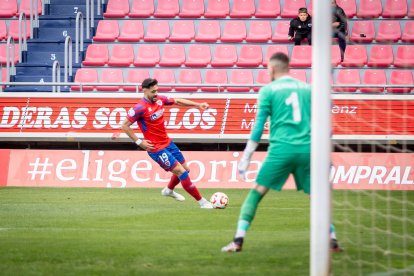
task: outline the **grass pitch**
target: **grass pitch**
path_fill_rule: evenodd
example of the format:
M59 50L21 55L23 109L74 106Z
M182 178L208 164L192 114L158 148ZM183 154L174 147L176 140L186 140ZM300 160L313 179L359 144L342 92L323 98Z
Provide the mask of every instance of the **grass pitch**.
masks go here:
M302 193L294 191L270 192L263 200L253 224L247 236L242 253L234 254L221 253L220 248L228 243L233 237L241 205L248 191L244 190L222 190L230 197L230 205L224 210L205 210L198 208L198 204L182 191L186 196L186 202L179 202L160 196L160 189L92 189L15 188L0 188L0 275L210 275L309 275L309 198ZM336 275L342 275L344 271L342 265L334 269ZM208 198L215 191L203 189L202 193ZM345 255L334 256L336 262L341 262ZM341 228L336 229L340 238ZM346 274L353 275L351 271L346 270ZM351 254L358 254L351 250Z

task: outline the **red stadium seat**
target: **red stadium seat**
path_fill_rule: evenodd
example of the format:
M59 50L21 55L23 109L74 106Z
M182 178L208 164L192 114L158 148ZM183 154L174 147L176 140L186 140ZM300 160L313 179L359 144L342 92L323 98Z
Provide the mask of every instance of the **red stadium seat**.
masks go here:
M287 45L271 45L267 46L265 59L263 61L263 65L267 67L268 61L273 54L279 52L281 52L289 56Z
M185 50L183 45L177 45L165 44L164 47L160 63L159 62L160 66L181 66L185 61L186 56L185 54Z
M352 18L352 17L356 16L356 1L354 0L336 0L337 5L341 7L344 11L348 18Z
M180 71L178 78L178 83L181 84L201 84L201 75L199 70L197 69L184 69ZM200 87L190 86L180 86L182 87L177 86L175 89L176 91L189 92L196 92L199 88Z
M246 39L246 27L244 21L240 21L228 20L230 21L225 21L224 25L223 34L221 37L221 41L226 42L241 42Z
M251 88L253 85L253 75L251 70L249 69L239 69L237 70L232 70L231 73L230 77L229 84L238 85L249 85L251 86L243 87L227 87L228 92L249 92Z
M378 23L380 24L379 25L377 34L375 38L376 42L398 42L398 41L401 37L401 31L400 22L398 21L382 21Z
M284 2L284 6L281 15L281 17L286 18L294 18L298 16L298 12L299 8L306 7L306 3L305 0L285 0Z
M220 32L221 34L219 21L215 21L209 20L205 21L203 20L199 22L198 31L196 36L195 39L197 42L215 42L220 39Z
M204 15L204 17L209 18L224 18L228 16L229 15L230 7L229 0L209 0L208 2L207 9Z
M183 18L198 18L204 15L204 0L183 0L181 7L181 12L180 10L179 16Z
M19 21L17 20L13 20L9 22L9 25L8 36L11 36L14 40L18 40L19 34ZM30 38L30 34L31 30L30 20L27 20L26 23L26 33L24 34L24 25L23 27L24 22L22 22L22 30L21 30L23 37L25 36L27 39Z
M246 40L248 42L266 42L270 40L272 35L272 30L271 26L270 21L253 21L253 19L250 23L249 31Z
M335 84L338 85L360 85L361 83L360 77L360 73L359 69L341 69L343 70L339 70L337 75L336 78ZM339 92L356 92L358 88L350 86L351 87L337 88L333 88L334 91Z
M364 45L348 45L346 48L344 55L344 60L341 64L342 66L349 67L361 67L367 64L367 53L366 49Z
M256 79L255 84L259 84L259 86L255 86L254 89L254 91L259 91L261 87L270 83L271 81L271 79L268 70L263 69L258 71Z
M7 60L7 44L0 44L0 64L5 65ZM19 45L16 43L14 46L14 64L18 63L19 61ZM11 47L10 49L12 49Z
M354 21L352 28L352 32L350 37L351 41L356 42L372 42L375 36L375 28L374 23L373 21L369 21L363 20L365 21Z
M387 82L386 75L384 70L365 70L362 82L362 84L369 85L371 84L376 85L383 85L385 86ZM378 88L369 87L367 88L362 88L359 90L363 93L370 92L379 93L384 92L384 87Z
M144 69L130 69L127 74L126 83L130 84L135 83L142 83L143 80L147 78L149 78L149 74L148 70ZM124 86L123 89L125 91L137 92L137 88L132 86ZM140 88L139 86L138 91Z
M108 69L104 69L101 71L101 75L99 81L101 83L118 83L123 84L124 80L123 79L123 74L122 69L106 68ZM121 85L117 86L98 86L96 87L98 91L117 91L121 89Z
M30 2L33 0L20 0L19 10L19 14L23 12L24 13L25 13L27 17L30 17ZM42 1L40 0L38 0L38 8L37 13L39 16L42 12Z
M121 32L118 38L118 41L123 42L137 42L143 39L144 35L144 29L143 24L141 20L124 20L123 23L122 27Z
M275 18L279 16L281 11L280 8L280 0L259 0L258 3L257 9L255 15L255 17L260 18Z
M162 42L166 41L169 37L170 33L169 25L167 20L152 20L150 21L149 21L144 39L144 41L149 42Z
M237 54L236 47L233 45L226 45L220 44L215 47L213 59L211 65L214 67L230 67L234 66L237 60Z
M204 80L204 84L207 84L216 85L216 87L202 87L202 91L211 92L223 92L226 88L226 86L228 82L227 74L226 70L225 70L209 69L211 70L207 70L205 76Z
M129 66L133 64L134 58L134 50L132 45L130 44L116 44L114 45L113 45L111 54L110 58L108 62L108 65L113 66Z
M239 0L237 1L233 1L232 10L231 8L230 17L233 18L248 18L252 17L255 13L255 1L253 0Z
M244 67L256 67L262 64L263 60L263 58L262 49L260 45L242 45L240 49L239 57L236 63L237 66Z
M394 58L392 47L391 45L373 45L370 52L370 56L368 62L368 66L373 67L388 67L392 65Z
M276 24L273 36L272 37L272 41L275 42L285 43L290 41L288 38L288 33L290 25L290 22L288 21L277 21Z
M380 16L382 12L382 5L381 0L360 0L359 3L359 9L357 12L357 17L364 18L376 18Z
M128 16L129 12L129 1L127 0L108 0L106 12L104 13L104 17L113 18L122 18Z
M331 60L332 66L336 67L337 66L341 63L341 54L340 49L338 45L331 45Z
M82 64L86 66L103 66L107 64L108 62L109 56L108 49L106 44L90 44L87 49L85 58Z
M170 86L163 86L163 84L175 84L175 78L174 71L171 69L154 69L153 74L153 78L158 80L159 86L159 91L170 91L174 88Z
M112 42L116 40L118 38L119 34L119 29L118 22L115 20L100 20L98 24L95 36L93 38L94 41L105 42Z
M189 67L205 67L210 64L211 60L211 55L210 46L208 45L204 45L196 44L190 46L188 52L187 58L185 62L185 65Z
M414 45L400 45L402 46L398 46L394 62L394 66L397 67L414 67Z
M407 16L411 18L414 18L414 3L411 1L410 9L409 10Z
M178 15L179 13L179 4L178 0L158 0L158 3L156 11L154 15L155 17L164 18L172 18Z
M306 83L307 81L306 70L301 70L293 69L289 71L289 76L290 76L296 79Z
M74 83L83 84L93 83L97 83L98 81L98 75L96 69L88 68L81 68L77 70ZM91 91L96 87L94 86L82 86L82 92L83 91ZM71 90L77 91L81 91L81 87L79 86L73 85L75 86L71 86Z
M0 0L0 18L6 18L13 17L17 14L18 10L17 4L17 0Z
M180 21L175 21L172 30L169 40L175 42L189 42L193 40L195 35L194 21L190 20L178 20Z
M312 63L312 46L306 45L302 45L298 46L294 46L292 52L291 60L290 65L293 67L310 67Z
M401 40L404 42L414 42L414 21L408 21L405 23L404 30L404 31L402 35ZM414 7L414 4L413 5Z
M6 21L4 20L0 20L0 41L7 38L7 28Z
M131 9L129 15L130 18L146 18L152 16L154 13L154 1L152 0L133 0L131 7Z
M412 85L414 84L412 72L411 70L394 70L391 72L389 85ZM400 88L389 88L388 87L387 92L394 93L409 93L414 89L406 87L402 87Z
M160 60L160 52L158 46L159 45L151 44L144 44L139 46L134 64L136 66L154 66L158 64Z
M404 18L407 14L408 7L407 4L407 0L386 0L384 8L382 13L382 17L387 18Z

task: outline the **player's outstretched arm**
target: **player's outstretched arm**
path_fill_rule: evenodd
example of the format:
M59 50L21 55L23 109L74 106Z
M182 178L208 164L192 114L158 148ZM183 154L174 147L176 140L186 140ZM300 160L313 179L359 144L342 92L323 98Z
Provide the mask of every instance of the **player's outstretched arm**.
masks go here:
M245 180L245 174L249 166L251 158L256 149L259 143L252 140L248 140L248 141L244 150L241 158L239 162L238 167L239 173L243 180L244 178Z
M207 109L209 108L209 104L205 102L202 102L202 103L189 100L185 99L175 99L175 104L179 105L180 106L195 106L203 110Z
M151 142L144 139L144 140L139 139L135 134L131 127L132 123L127 119L125 119L122 125L122 129L134 142L135 143L143 149L147 151L155 149Z

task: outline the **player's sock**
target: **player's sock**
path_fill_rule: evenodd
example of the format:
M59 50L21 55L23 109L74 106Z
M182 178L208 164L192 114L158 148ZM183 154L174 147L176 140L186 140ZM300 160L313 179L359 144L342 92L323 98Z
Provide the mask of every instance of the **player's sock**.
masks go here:
M167 189L174 190L175 187L180 183L180 179L175 175L173 174L167 187L169 188Z
M330 224L330 238L332 239L336 239L334 240L338 239L336 237L336 230L334 224Z
M254 189L251 189L249 193L242 206L240 214L236 233L235 238L235 240L239 238L244 238L249 227L254 217L259 203L263 197L261 193Z
M184 173L179 176L179 180L180 180L183 187L186 191L188 193L196 200L198 201L202 199L202 197L199 192L195 185L192 182L189 176L187 171L184 172Z

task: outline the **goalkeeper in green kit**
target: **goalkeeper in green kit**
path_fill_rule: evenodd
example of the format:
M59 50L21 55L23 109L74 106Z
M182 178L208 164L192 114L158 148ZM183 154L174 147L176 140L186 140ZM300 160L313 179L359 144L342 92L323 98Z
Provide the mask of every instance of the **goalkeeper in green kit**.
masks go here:
M258 107L255 123L238 167L240 175L244 177L249 165L251 157L260 142L266 121L269 117L269 127L270 131L268 153L266 158L257 176L255 185L250 191L241 208L235 239L229 244L222 248L222 252L241 252L245 235L255 215L259 202L270 189L280 191L285 183L289 175L293 174L297 190L303 190L306 194L310 194L310 157L311 135L311 90L310 86L289 76L289 57L282 53L274 53L268 63L268 69L272 82L261 88L258 98ZM337 242L333 225L331 225L331 248L335 251L341 250Z

